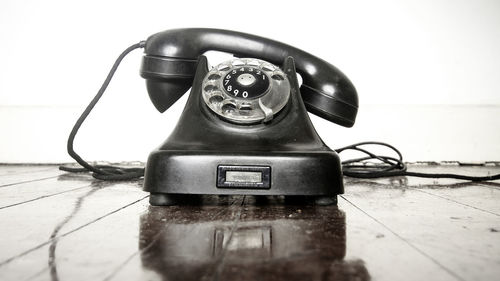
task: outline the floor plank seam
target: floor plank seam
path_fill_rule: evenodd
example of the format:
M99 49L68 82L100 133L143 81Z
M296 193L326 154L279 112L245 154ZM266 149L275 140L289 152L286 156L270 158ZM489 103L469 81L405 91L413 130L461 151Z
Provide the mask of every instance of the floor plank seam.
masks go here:
M78 190L92 186L90 185L92 184L87 184L87 185L63 191L60 192L47 195L45 195L28 200L21 202L15 203L10 205L0 206L0 210L20 205L31 202L51 197L62 194L77 190Z
M49 270L49 266L45 267L41 270L40 270L34 274L30 276L23 280L24 281L28 281L36 279L37 277L41 275L45 272Z
M367 180L352 180L345 183L346 190L348 190L350 186L356 185L360 185L367 186L371 188L379 187L382 188L387 188L388 186L395 187L398 189L403 190L417 188L425 188L434 189L437 187L447 188L451 189L458 188L464 188L472 186L477 186L482 184L479 183L468 181L459 182L443 184L435 184L437 183L429 184L399 184L395 185L392 183L381 183L376 181L365 179Z
M147 251L151 248L151 246L155 244L164 232L168 229L169 225L168 223L158 234L157 233L151 242L151 243L142 249L139 250L135 252L126 259L111 272L108 276L103 279L103 281L108 281L113 279L134 257ZM218 216L228 210L226 209L222 209L213 216ZM233 201L228 207L228 208L234 205L235 201Z
M481 182L477 184L480 186L485 187L489 188L489 189L500 190L500 183L494 182Z
M55 176L54 176L42 178L35 179L24 181L13 183L6 184L2 185L0 185L0 188L16 185L21 184L33 182L41 181L45 180L59 177L61 175L57 175Z
M386 229L405 243L412 248L424 256L429 259L439 267L456 279L458 280L465 281L465 279L464 279L457 274L452 271L428 254L419 248L414 245L383 223L359 207L349 200L344 197L344 195L339 195L341 198L360 211L385 228Z
M424 191L425 190L417 189L413 189L415 190L426 194L440 198L451 202L477 210L483 212L497 216L500 216L500 214L499 214L486 210L464 203L439 195Z
M143 251L141 250L133 253L133 254L128 257L121 263L107 276L103 279L103 281L107 281L111 280L135 257ZM149 244L148 246L145 248L149 248ZM167 226L165 229L168 228Z
M96 222L109 216L118 212L143 200L150 196L148 195L119 208L108 213L103 216L97 218L74 229L58 236L51 239L45 242L34 247L14 256L0 262L0 267L5 265L11 262L16 259L26 255L51 243L56 239L60 239L65 237L75 232Z
M4 174L0 174L0 177L15 175L23 175L36 173L49 171L54 169L54 167L50 167L46 168L38 170L34 169L36 170L19 171L17 172Z
M76 214L80 211L83 204L86 199L96 192L100 190L105 186L101 185L96 188L93 188L89 191L77 199L74 208L70 214L58 224L56 226L50 236L50 240L52 240L49 247L49 257L48 262L50 271L51 279L54 281L59 281L59 276L57 272L56 253L57 244L60 239L54 239L59 235L57 235L64 225L65 225L74 218Z

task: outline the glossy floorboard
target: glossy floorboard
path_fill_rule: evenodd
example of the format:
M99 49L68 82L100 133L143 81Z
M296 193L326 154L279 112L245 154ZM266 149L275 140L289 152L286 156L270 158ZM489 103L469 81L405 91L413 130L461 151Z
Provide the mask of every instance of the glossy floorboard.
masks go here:
M490 280L498 280L500 273L500 182L472 183L455 180L404 178L365 180L346 178L346 194L339 197L338 206L321 207L284 201L281 197L262 198L247 196L205 197L196 204L167 207L150 207L147 194L141 190L141 181L114 183L96 181L87 175L62 173L54 166L30 166L2 165L0 169L0 280ZM475 174L500 173L500 167L412 166L413 170Z

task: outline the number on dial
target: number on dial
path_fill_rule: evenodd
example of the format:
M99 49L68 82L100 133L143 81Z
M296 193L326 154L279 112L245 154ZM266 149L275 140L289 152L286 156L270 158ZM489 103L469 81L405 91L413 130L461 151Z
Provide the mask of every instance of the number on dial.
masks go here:
M247 66L243 67L238 67L229 71L224 77L223 82L223 87L227 94L238 98L251 99L259 97L263 95L268 89L270 84L265 73L257 67L252 67Z

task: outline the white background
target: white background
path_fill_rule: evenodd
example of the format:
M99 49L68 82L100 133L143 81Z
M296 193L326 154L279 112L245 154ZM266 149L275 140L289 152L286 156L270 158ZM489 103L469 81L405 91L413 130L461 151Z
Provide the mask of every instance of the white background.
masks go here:
M275 39L303 49L332 63L344 72L356 86L361 101L356 125L349 129L332 124L315 116L311 117L319 133L327 144L333 148L365 140L385 141L399 147L408 161L452 161L479 162L500 160L500 1L491 0L461 1L454 0L426 1L199 1L67 1L1 0L0 6L0 162L72 162L65 150L67 136L74 122L100 86L117 55L128 46L162 30L184 27L209 27L237 30ZM86 160L146 160L148 153L165 139L175 124L187 95L165 114L158 113L150 102L139 71L141 51L137 50L125 59L106 93L77 136L75 148ZM209 54L211 64L216 65L223 55Z

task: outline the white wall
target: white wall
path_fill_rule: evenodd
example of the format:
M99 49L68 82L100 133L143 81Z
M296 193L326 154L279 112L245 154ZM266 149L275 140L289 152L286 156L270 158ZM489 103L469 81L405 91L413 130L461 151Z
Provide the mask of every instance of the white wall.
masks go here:
M408 160L456 160L472 162L500 160L500 1L491 0L463 1L452 0L430 1L248 1L83 1L76 3L65 1L3 0L0 4L0 162L71 162L65 151L66 138L75 120L96 92L116 57L124 48L160 30L183 27L209 27L231 29L273 38L306 50L334 64L349 76L358 89L360 108L355 128L346 129L317 118L311 117L324 141L333 148L364 140L380 140L389 142L400 148ZM149 152L166 138L183 107L184 99L163 115L155 111L147 96L143 80L138 74L141 52L137 50L125 59L109 88L77 138L76 150L89 160L145 160ZM211 63L215 65L222 55L210 55Z

